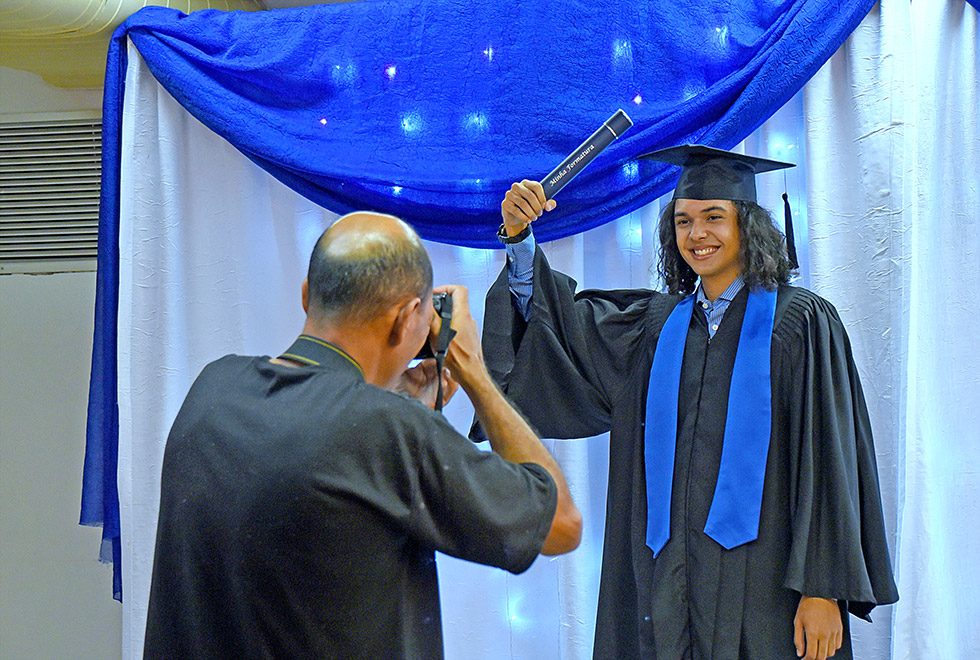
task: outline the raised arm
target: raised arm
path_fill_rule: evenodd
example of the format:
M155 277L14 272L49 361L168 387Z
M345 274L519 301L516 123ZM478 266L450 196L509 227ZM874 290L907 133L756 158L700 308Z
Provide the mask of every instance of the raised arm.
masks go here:
M585 438L608 431L612 397L623 382L622 374L632 368L628 356L649 343L643 333L648 325L643 320L652 296L646 291L605 292L577 292L575 280L550 268L543 250L536 246L530 224L546 210L555 208L554 202L546 199L539 183L526 180L512 185L501 203L503 227L499 235L507 247L507 265L488 292L484 317L484 353L490 373L539 434L550 438ZM481 438L480 425L474 425L473 438Z
M531 223L541 216L544 212L553 210L557 203L553 200L546 200L543 188L539 182L528 180L524 180L518 183L514 183L501 202L501 212L505 231L508 237L516 237Z
M543 189L540 183L528 180L518 183L514 183L501 202L501 212L503 220L503 234L507 255L507 265L508 285L516 306L526 321L530 316L530 302L533 291L534 259L536 243L529 225L545 211L554 209L556 204L553 200L545 200Z

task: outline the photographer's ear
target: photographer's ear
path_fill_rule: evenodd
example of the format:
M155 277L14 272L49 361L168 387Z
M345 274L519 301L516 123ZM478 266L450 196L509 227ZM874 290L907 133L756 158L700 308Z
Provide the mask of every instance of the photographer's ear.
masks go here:
M417 318L417 312L422 302L420 298L415 297L405 301L399 306L392 324L389 340L390 344L394 346L399 344L407 338L411 336L416 324L421 323Z
M302 304L304 312L308 314L309 310L309 286L308 277L302 282L301 293Z

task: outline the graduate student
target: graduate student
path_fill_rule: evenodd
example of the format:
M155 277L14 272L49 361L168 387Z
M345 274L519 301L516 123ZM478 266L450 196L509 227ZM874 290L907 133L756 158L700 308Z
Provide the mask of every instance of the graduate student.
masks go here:
M866 405L844 327L831 304L810 291L787 284L791 271L782 235L756 200L755 173L789 165L699 146L683 146L648 155L684 167L678 185L660 220L660 269L669 293L645 290L577 291L575 281L552 269L534 241L531 222L555 207L535 181L516 182L504 196L499 237L507 246L508 263L487 296L483 345L492 374L543 437L578 438L611 431L607 511L594 654L594 659L753 660L851 658L848 612L865 619L874 607L897 599L884 531L874 450Z
M437 290L452 295L454 338L445 359L450 396L457 382L471 400L490 437L493 452L481 452L432 409L438 373L430 361L408 371L406 367L441 324L433 309L432 269L427 252L412 228L394 217L371 213L345 215L323 234L315 248L301 293L307 321L297 341L277 358L229 355L206 366L191 388L168 437L162 469L160 512L145 641L145 659L290 659L437 660L443 656L435 551L520 573L540 554L559 554L577 547L582 523L556 462L495 386L484 365L476 323L470 315L465 287L447 286Z

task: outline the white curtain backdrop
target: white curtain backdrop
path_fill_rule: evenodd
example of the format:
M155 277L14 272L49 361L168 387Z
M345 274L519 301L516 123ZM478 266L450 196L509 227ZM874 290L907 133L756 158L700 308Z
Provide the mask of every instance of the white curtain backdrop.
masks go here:
M980 287L977 210L980 206L980 169L977 12L960 0L916 2L885 0L804 90L743 145L745 152L801 163L796 169L762 178L759 199L776 211L785 188L795 211L803 282L838 306L850 334L872 414L888 529L893 540L902 598L896 607L876 610L874 624L852 622L857 658L967 658L980 653L980 609L971 597L980 585L972 567L980 553L977 507L980 491L980 349L966 300ZM123 659L141 658L158 501L160 464L167 431L192 380L204 364L226 353L275 354L287 347L303 325L299 292L315 237L336 217L281 185L189 115L157 83L131 46L123 127L119 328L120 492L123 544ZM439 556L446 652L448 660L585 660L591 656L605 501L607 440L600 438L552 443L587 523L582 547L570 556L540 559L521 577ZM587 287L655 287L655 230L659 205L654 204L606 226L544 246L553 264ZM469 285L476 318L482 322L482 297L502 265L503 253L430 244L437 282ZM473 412L462 393L447 407L446 414L463 433Z
M899 586L906 596L897 606L894 646L897 658L967 658L980 656L980 571L976 570L980 547L980 346L975 299L980 287L980 36L977 10L958 1L939 11L928 3L912 2L912 22L917 49L915 62L914 139L913 216L906 225L911 241L909 352L903 452L904 470Z
M980 585L976 565L980 552L980 356L975 306L968 303L980 286L980 132L980 36L977 11L961 0L884 0L805 88L810 243L814 289L837 304L851 337L872 414L887 523L896 542L899 604L874 613L877 621L893 618L890 639L880 627L853 626L868 657L905 659L977 657L980 652L980 608L975 597Z
M135 49L130 45L123 124L120 224L119 379L120 442L118 475L123 551L123 659L141 658L159 498L159 477L165 437L191 383L206 363L226 353L265 354L284 350L301 330L304 317L299 293L310 251L320 232L336 217L279 184L184 111L149 73Z

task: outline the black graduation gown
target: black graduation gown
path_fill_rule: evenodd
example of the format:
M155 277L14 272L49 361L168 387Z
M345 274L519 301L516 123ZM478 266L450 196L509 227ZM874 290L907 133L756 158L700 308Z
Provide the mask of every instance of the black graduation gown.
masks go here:
M671 510L671 538L656 560L645 543L646 507L643 443L647 389L654 352L662 325L681 297L640 290L575 292L576 283L565 275L551 270L540 248L536 251L531 319L526 323L512 303L505 269L487 295L483 351L497 381L543 437L578 438L611 431L608 494L594 658L610 660L696 658L763 660L796 658L792 624L801 594L838 599L842 607L865 619L874 606L898 600L885 535L869 418L846 334L834 307L810 291L785 285L779 288L771 351L772 425L758 540L727 551L703 533L719 469L731 374L747 296L744 288L730 306L715 337L709 342L704 314L696 308L691 318L682 371ZM845 615L845 643L836 658L851 658Z

